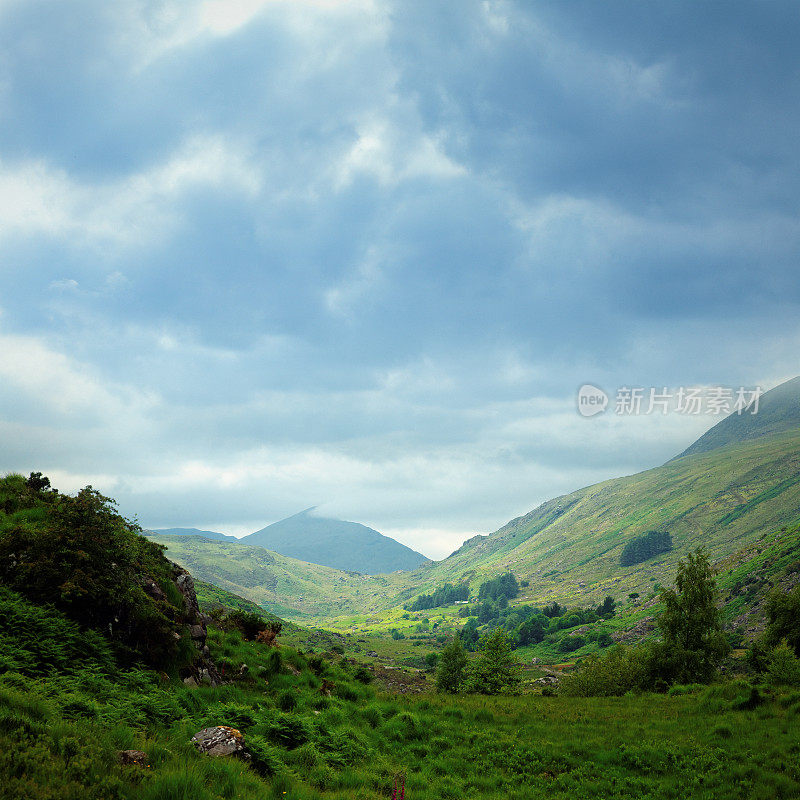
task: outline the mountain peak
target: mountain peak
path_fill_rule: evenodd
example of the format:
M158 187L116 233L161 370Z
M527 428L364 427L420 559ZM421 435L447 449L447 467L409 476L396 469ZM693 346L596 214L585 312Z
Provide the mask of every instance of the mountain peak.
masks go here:
M800 375L781 384L765 393L759 398L758 411L754 414L747 410L740 413L734 412L720 421L675 458L707 452L729 445L772 435L794 429L800 429Z
M313 515L316 505L304 510L242 538L240 543L260 546L289 557L342 570L367 574L389 573L399 570L412 570L430 561L425 556L373 529L359 523Z

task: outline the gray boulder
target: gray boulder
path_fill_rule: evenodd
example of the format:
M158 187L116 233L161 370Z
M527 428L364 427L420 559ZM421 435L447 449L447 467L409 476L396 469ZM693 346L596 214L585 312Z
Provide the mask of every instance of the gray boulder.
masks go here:
M244 745L244 735L237 729L223 725L206 728L199 731L192 737L191 741L197 748L200 753L214 757L233 756L247 759L251 758Z

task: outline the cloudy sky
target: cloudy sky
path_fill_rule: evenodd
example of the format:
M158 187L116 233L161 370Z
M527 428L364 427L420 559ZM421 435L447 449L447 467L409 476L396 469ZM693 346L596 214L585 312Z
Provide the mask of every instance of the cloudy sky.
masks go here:
M327 514L364 522L436 558L560 492L662 463L717 420L707 415L614 413L618 387L771 386L800 372L798 170L800 6L794 2L516 2L501 0L0 0L0 471L44 471L64 491L92 483L148 527L195 526L243 534L314 504ZM588 381L612 395L608 411L586 420L576 413L576 391Z

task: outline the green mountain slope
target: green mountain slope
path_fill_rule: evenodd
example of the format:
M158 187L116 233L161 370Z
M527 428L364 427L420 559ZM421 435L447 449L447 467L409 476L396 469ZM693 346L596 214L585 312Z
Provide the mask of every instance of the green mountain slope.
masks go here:
M263 608L288 619L303 620L324 618L336 613L359 613L376 609L385 602L387 595L395 596L401 583L400 576L370 576L301 561L255 546L208 540L200 537L155 535L150 538L166 546L168 557L188 570L197 578L255 602Z
M311 508L262 529L241 539L242 544L257 545L296 559L346 570L369 574L389 573L399 570L412 570L429 561L426 557L369 527L356 523L315 516Z
M358 576L297 561L238 544L231 545L172 536L169 555L204 579L255 600L293 619L308 613L317 621L356 615L366 618L393 608L422 593L429 593L443 584L467 582L475 593L483 581L509 571L530 583L516 602L544 603L554 600L574 606L595 605L608 594L620 599L635 591L646 597L657 585L671 583L679 558L701 545L718 564L753 544L764 534L800 522L800 429L790 424L800 395L800 381L794 380L765 395L765 420L756 436L756 423L736 416L727 419L727 439L740 435L743 441L731 441L700 452L694 452L635 475L606 481L551 500L487 536L476 536L443 561L427 564L411 572L373 576ZM630 566L621 566L620 558L625 545L654 531L670 534L672 549Z
M632 592L647 594L657 585L670 583L680 557L699 545L706 547L714 561L721 561L757 541L760 535L800 521L800 433L785 433L686 457L633 476L611 480L551 500L486 537L475 537L446 559L408 573L365 576L299 561L260 548L180 536L155 538L169 547L168 555L202 579L250 599L283 616L297 620L331 621L335 616L376 615L445 583L469 582L474 593L482 581L507 571L530 582L518 602L559 602L585 606L598 603L607 593L622 599ZM619 564L625 544L651 530L669 531L674 549L628 568Z
M800 430L800 377L796 377L772 389L759 398L757 413L751 413L746 410L742 413L729 415L708 431L677 457L706 452L731 444L739 443L783 432Z
M552 599L574 603L593 602L606 593L621 596L670 579L678 560L690 550L702 544L716 561L730 555L765 532L794 522L800 518L800 432L778 434L689 456L632 476L603 482L550 501L489 536L474 539L425 574L425 584L466 579L474 585L486 577L508 571L530 581L529 595L537 600ZM619 564L624 545L652 530L669 532L675 548L668 552L626 568Z

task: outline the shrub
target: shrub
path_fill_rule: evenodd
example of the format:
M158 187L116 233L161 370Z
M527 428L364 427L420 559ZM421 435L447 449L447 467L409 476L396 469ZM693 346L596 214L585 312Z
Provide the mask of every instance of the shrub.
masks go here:
M364 684L368 684L373 680L373 676L369 669L365 665L360 665L354 672L354 678L360 682Z
M267 627L267 624L263 617L259 614L241 609L234 609L228 613L225 619L226 625L231 626L239 630L245 640L254 640L259 633Z
M286 712L294 710L298 704L297 698L294 692L287 690L280 694L276 702L277 707L282 711Z
M563 678L559 688L560 694L568 696L620 696L633 689L638 688L647 683L649 672L650 651L647 647L628 648L623 645L617 645L602 656L592 654L582 661L580 668Z
M280 760L266 739L258 735L248 734L246 741L248 750L251 756L251 763L256 772L261 775L267 777L274 776L279 770L281 766Z
M796 655L800 657L800 585L788 593L776 592L770 595L767 601L766 608L768 623L765 633L765 640L768 645L776 646L783 640L793 649Z
M788 686L793 687L800 686L800 660L795 654L793 649L784 640L771 652L767 674L770 684L777 686Z
M310 734L303 720L295 716L285 713L273 719L267 726L266 733L268 739L289 749L296 748L309 740Z
M585 645L586 642L583 636L565 636L559 643L558 648L561 653L570 653L579 649Z
M752 686L748 693L735 697L731 704L732 709L741 711L752 710L763 704L765 700L757 686Z

